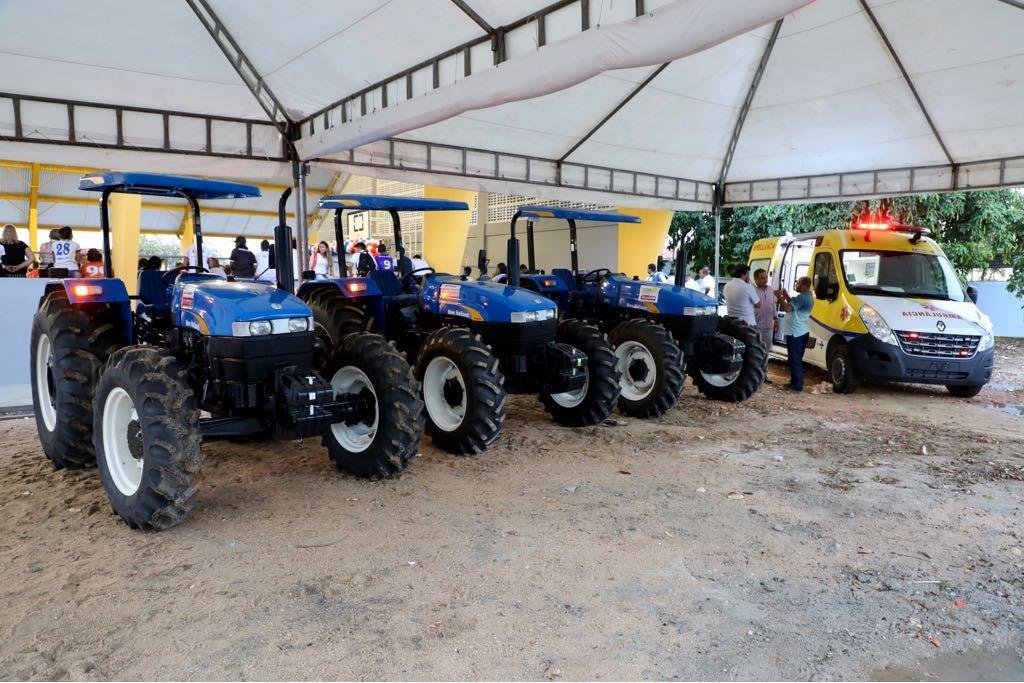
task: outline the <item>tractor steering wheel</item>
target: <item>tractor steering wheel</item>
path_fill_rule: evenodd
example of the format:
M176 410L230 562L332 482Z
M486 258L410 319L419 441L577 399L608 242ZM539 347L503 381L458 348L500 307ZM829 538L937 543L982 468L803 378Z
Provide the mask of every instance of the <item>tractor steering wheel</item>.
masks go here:
M199 266L178 266L166 272L162 277L162 284L166 287L172 286L177 278L182 272L192 270L198 273L209 272L206 268Z
M402 278L403 289L409 290L415 283L414 277L419 273L423 273L422 278L435 273L435 269L428 267L419 267L405 274Z
M611 270L607 268L599 268L590 271L584 274L581 279L581 283L597 283L601 277L611 274Z

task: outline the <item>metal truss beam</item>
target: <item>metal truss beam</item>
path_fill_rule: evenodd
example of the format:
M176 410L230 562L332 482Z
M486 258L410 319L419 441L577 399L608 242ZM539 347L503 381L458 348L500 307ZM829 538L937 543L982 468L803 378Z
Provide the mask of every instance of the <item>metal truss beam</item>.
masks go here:
M908 88L912 94L936 141L950 165L955 165L953 158L940 134L910 76L877 18L865 0L859 0L863 10L875 29L902 76Z
M589 139L627 104L667 68L670 62L665 62L656 69L624 98L603 118L583 136L557 160L563 162ZM638 8L642 11L642 5Z
M331 163L370 169L386 169L529 184L544 187L602 192L621 195L625 201L627 197L641 197L690 204L711 204L714 186L708 182L580 163L566 162L533 156L403 139L392 138L353 149L332 158L318 159L316 163Z
M372 107L380 109L395 105L399 99L409 99L413 97L413 75L420 71L432 74L433 89L440 87L441 61L462 54L464 61L461 77L465 77L487 68L491 68L505 59L508 33L527 29L531 23L536 34L531 36L538 49L546 44L546 20L549 15L572 5L578 5L580 9L580 31L586 31L591 25L589 13L590 0L559 0L547 6L501 27L492 27L487 34L458 45L369 85L338 100L303 119L300 123L303 136L364 115L369 111L368 100L372 100ZM493 63L480 67L473 64L470 57L473 49L489 43L494 56ZM389 87L405 94L404 98L388 97ZM644 2L637 2L635 10L636 16L644 15ZM464 3L453 0L460 8ZM481 26L486 31L485 20Z
M734 182L725 183L724 207L778 203L800 203L867 199L877 197L1024 186L1024 156L1019 156L950 164L859 171Z
M267 85L255 67L206 0L185 0L217 44L240 77L271 121L275 123L283 134L288 134L293 122L281 102Z
M730 169L745 121L751 107L781 29L784 19L779 19L775 23L752 79L746 95L737 117L723 160L716 187L720 193L724 187L727 176ZM722 198L720 194L718 198L720 204Z
M175 111L33 96L0 92L0 109L8 105L13 108L14 134L0 134L0 141L23 142L117 150L136 151L281 162L287 160L287 140L273 124L264 121ZM79 112L87 112L92 123L87 127L81 123L84 117ZM184 131L204 131L200 136L178 133Z

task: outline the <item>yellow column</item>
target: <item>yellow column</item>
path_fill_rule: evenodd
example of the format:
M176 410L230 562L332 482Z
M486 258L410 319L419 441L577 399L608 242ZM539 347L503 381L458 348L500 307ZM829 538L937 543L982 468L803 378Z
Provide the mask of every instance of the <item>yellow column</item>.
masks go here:
M110 235L112 255L112 266L115 276L123 280L129 293L133 294L137 293L137 278L139 251L139 243L142 203L142 195L128 194L111 194L109 200Z
M180 247L183 254L187 252L190 247L194 244L195 240L194 222L192 212L190 208L186 208L179 226L179 230L177 234L180 240Z
M637 216L641 218L641 223L619 223L618 240L618 270L631 277L636 275L645 280L647 274L647 264L656 263L658 255L662 252L673 214L672 210L658 209L642 209L619 207L621 213Z
M40 179L40 163L31 163L30 186L28 220L29 244L34 253L37 252L39 246L38 233L38 195Z
M424 212L423 225L423 256L430 266L438 271L456 274L460 273L469 230L471 211L461 211ZM428 186L424 188L424 198L464 201L471 206L476 191L446 188L437 186ZM414 254L408 253L409 258Z

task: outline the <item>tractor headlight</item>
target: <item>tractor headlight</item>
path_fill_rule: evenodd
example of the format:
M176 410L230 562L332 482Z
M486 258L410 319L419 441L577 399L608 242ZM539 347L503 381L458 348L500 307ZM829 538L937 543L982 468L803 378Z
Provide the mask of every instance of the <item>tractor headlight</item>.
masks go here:
M897 340L894 334L882 317L875 309L868 305L863 305L860 310L860 316L870 334L880 341L888 344L897 345Z
M269 321L262 320L260 321L253 321L249 323L248 329L251 336L260 336L272 334L273 328L272 323Z
M288 318L288 331L293 333L309 331L309 322L308 318L303 317L299 318Z
M714 306L687 306L683 308L683 316L692 316L715 315L718 309Z
M534 322L552 319L555 317L555 309L545 309L536 311L515 311L511 313L511 323L525 323Z

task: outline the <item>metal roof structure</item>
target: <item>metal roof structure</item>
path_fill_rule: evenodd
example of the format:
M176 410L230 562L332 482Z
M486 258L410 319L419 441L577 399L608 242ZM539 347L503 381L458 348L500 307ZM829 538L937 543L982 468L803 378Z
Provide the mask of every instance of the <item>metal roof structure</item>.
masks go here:
M11 2L0 5L0 25L9 26L0 55L0 158L261 180L290 179L297 158L328 170L581 202L688 209L782 201L812 201L1024 184L1024 3L1019 0L477 0L352 0L342 3L259 0L185 0L154 3L99 0L88 3Z

